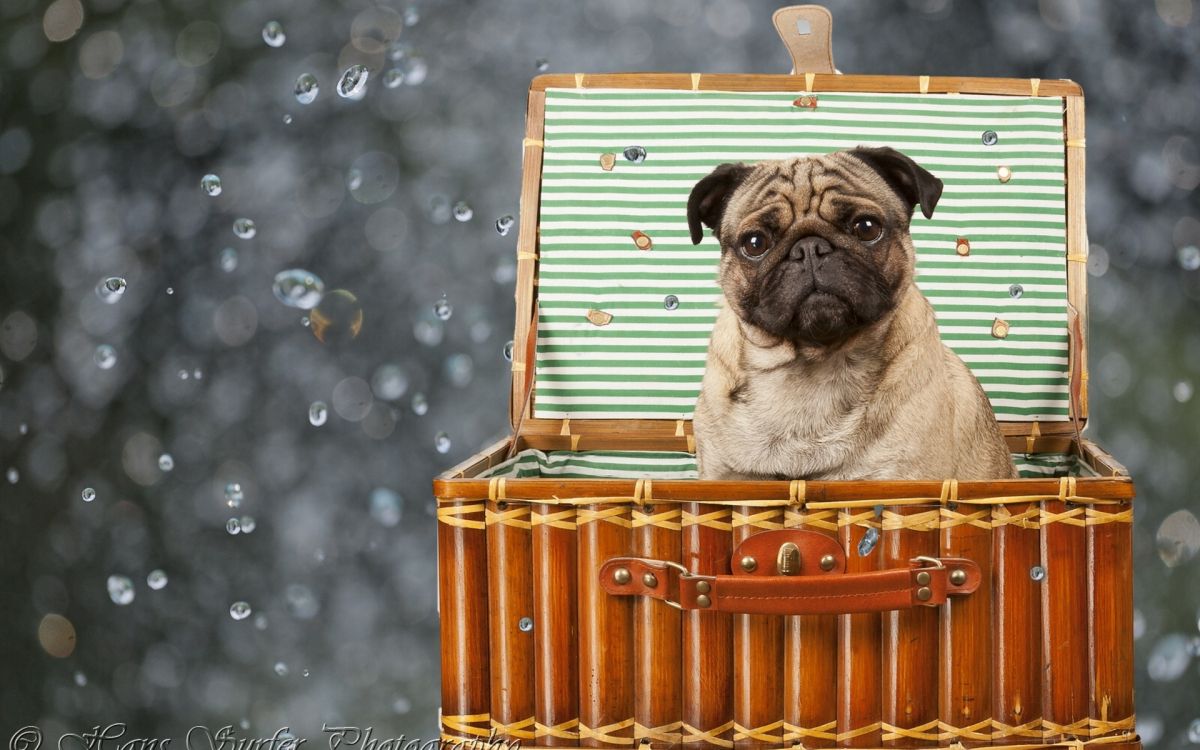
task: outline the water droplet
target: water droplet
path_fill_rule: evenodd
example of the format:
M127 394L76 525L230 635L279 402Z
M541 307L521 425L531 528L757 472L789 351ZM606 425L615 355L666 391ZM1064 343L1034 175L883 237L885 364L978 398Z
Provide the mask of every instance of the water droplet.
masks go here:
M521 618L518 622L518 627L521 632L532 632L534 625L533 619L527 616Z
M394 527L399 523L402 513L402 498L395 492L386 488L375 488L371 493L369 499L370 516L377 522L386 527Z
M301 326L307 328L311 326L311 322L308 316L303 316L300 320Z
M181 380L188 380L190 376L189 372L185 369L180 369L178 372L178 378Z
M1046 572L1045 568L1039 565L1035 565L1030 568L1029 575L1033 581L1040 581L1044 580L1046 576Z
M1020 284L1012 284L1009 288L1009 293L1010 297L1014 299L1018 299L1022 297L1024 292L1023 286Z
M103 370L108 370L115 366L117 359L117 355L115 350L111 345L103 344L97 347L94 354L94 360L96 365Z
M426 397L421 393L415 393L411 402L411 407L414 413L418 416L424 416L428 411L428 403Z
M1178 261L1181 267L1187 271L1194 271L1200 268L1200 248L1190 245L1182 248L1178 251Z
M999 139L997 133L993 130L987 130L982 133L981 140L984 146L992 146L997 144Z
M1160 557L1168 567L1176 567L1191 560L1200 550L1200 522L1190 510L1178 510L1166 517L1157 531L1156 540Z
M679 305L679 300L676 295L670 294L665 297L663 305L666 310L671 311L678 309Z
M448 453L451 447L451 440L447 433L443 432L439 432L435 437L435 447L438 453L444 454Z
M363 179L361 170L357 168L351 168L347 175L347 188L351 191L357 190L361 187Z
M311 425L319 427L326 423L328 415L327 405L321 401L315 401L310 405L308 413L308 418Z
M231 535L237 535L241 533L241 527L239 519L235 517L230 517L226 523L226 530Z
M401 67L404 75L404 82L410 86L418 86L422 84L426 78L428 73L428 66L423 57L417 56L412 56L404 60Z
M403 22L406 27L411 27L417 25L420 20L420 16L419 9L415 6L411 5L406 7L403 13Z
M174 467L174 460L170 453L162 453L158 459L158 466L162 472L170 472Z
M276 274L273 284L273 292L277 299L287 306L307 310L313 308L320 302L324 292L324 282L317 276L311 272L303 269L287 269Z
M470 205L464 201L460 201L454 204L452 211L454 217L457 221L462 222L470 221L473 217L473 210Z
M506 236L514 225L515 223L515 218L511 215L505 215L498 218L495 223L496 230L500 236Z
M276 675L282 677L287 676L289 672L289 669L285 662L275 662L273 669Z
M234 271L237 267L239 258L236 250L231 247L226 247L218 254L218 264L221 270L227 273Z
M319 93L319 83L315 76L309 73L302 73L297 78L294 89L294 94L297 101L301 104L306 105L312 103L317 97Z
M284 114L282 117L282 122L286 125L292 124L293 120L293 116L290 114Z
M169 296L174 294L174 289L171 287L167 287L165 291L165 293Z
M201 380L203 376L202 370L198 368L193 370L192 376L194 380Z
M1133 613L1133 633L1135 640L1140 638L1145 634L1146 626L1146 622L1145 617L1139 609L1135 609Z
M286 38L282 25L277 21L270 21L264 25L262 32L262 38L267 45L273 48L278 48L284 45Z
M87 686L88 680L85 674L81 671L76 671L74 674L74 682L78 687L82 687Z
M233 224L233 231L236 236L242 239L252 239L256 234L256 226L254 221L250 219L242 217L235 220Z
M879 539L879 530L873 527L868 527L865 532L857 547L857 551L860 557L866 557L873 551Z
M244 498L244 494L240 483L233 482L226 485L224 492L227 507L234 508L239 507Z
M256 520L251 516L242 516L240 522L241 532L244 534L250 534L256 529Z
M97 494L94 488L90 487L85 487L81 493L81 497L84 502L91 502L95 500Z
M453 312L452 306L444 296L433 305L433 310L438 319L445 321L449 320Z
M20 477L19 471L14 467L9 467L6 472L6 478L9 483L13 485L18 484Z
M342 75L337 84L337 93L344 98L359 98L364 94L369 76L369 70L361 64L356 64L349 67Z
M535 60L535 69L539 72L544 72L548 70L550 64L548 59L544 58L539 58Z
M238 621L246 619L252 612L250 605L244 601L237 601L232 604L229 611L230 615L233 619Z
M19 434L23 436L28 434L29 428L27 423L21 422L18 428Z
M1200 719L1194 719L1189 724L1187 732L1188 741L1193 744L1200 744Z
M1151 679L1157 682L1168 682L1176 680L1183 675L1191 662L1192 658L1188 651L1189 638L1179 633L1173 633L1165 636L1155 643L1151 650L1147 665L1147 670Z
M339 343L352 340L357 337L361 330L363 322L363 311L355 295L343 288L326 294L320 301L319 305L311 310L309 315L310 329L315 337L322 343Z
M109 304L115 304L123 295L127 286L125 279L121 277L113 276L106 278L99 283L95 290L98 297L103 301Z
M647 155L647 151L643 146L634 146L629 146L623 150L623 155L626 160L633 163L643 163Z
M150 572L147 577L147 584L150 589L155 590L161 590L168 584L168 578L165 572L160 569L155 569Z
M506 361L511 362L513 358L514 345L514 341L510 340L511 341L506 342L503 348L503 356Z
M1180 403L1185 403L1191 400L1194 390L1191 381L1182 380L1175 383L1173 390L1173 395L1176 401Z
M372 376L371 383L372 390L378 398L390 401L395 400L403 396L407 391L409 384L408 376L400 366L393 364L384 364L379 367Z
M127 576L114 575L110 575L107 580L107 589L111 600L115 603L122 606L130 604L135 599L135 591L131 580Z
M203 191L208 195L214 197L222 194L222 186L221 181L218 175L209 173L203 176L200 183Z
M389 89L395 89L404 83L404 72L398 68L392 68L385 72L383 79L384 86Z

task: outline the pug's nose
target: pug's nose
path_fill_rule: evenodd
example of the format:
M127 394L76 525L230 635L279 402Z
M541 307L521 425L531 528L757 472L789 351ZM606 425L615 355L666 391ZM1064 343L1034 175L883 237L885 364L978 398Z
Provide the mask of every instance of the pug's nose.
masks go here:
M824 238L819 236L808 236L797 241L792 247L790 251L790 258L796 260L813 259L817 256L821 256L826 255L834 251L834 247Z

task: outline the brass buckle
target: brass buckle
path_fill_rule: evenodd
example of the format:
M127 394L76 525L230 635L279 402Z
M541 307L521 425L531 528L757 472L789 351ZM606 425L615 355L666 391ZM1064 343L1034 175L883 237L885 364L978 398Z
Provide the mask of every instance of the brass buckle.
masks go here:
M691 576L691 574L686 567L681 564L671 561L663 560L662 563L670 568L677 570L680 574L680 578L686 578ZM665 597L662 601L682 612L683 608L679 603L666 598Z
M918 556L912 559L912 562L919 562L929 564L938 569L944 569L944 563L938 558L927 556Z

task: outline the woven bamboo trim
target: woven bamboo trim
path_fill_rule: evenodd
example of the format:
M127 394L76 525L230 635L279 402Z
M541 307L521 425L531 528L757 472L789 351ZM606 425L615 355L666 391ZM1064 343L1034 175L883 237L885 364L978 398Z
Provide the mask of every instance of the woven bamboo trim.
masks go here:
M837 737L836 730L836 719L816 727L806 728L784 722L783 726L784 732L783 738L785 742L792 742L809 738L830 741L836 741Z
M655 727L648 727L639 723L634 722L634 737L639 740L645 739L662 741L671 744L678 744L681 740L680 730L684 723L680 721L677 721Z
M1030 78L1031 94L1032 97L1037 97L1039 92L1041 79L1037 78Z
M506 498L505 488L506 482L505 478L496 477L489 480L488 493L488 499L493 502L497 502Z
M992 738L991 728L993 721L989 718L964 727L958 727L938 720L938 739L942 742L954 740L957 745L962 739L989 742Z
M483 503L457 506L449 505L437 508L437 517L440 522L453 526L470 529L481 530L485 529L485 521L465 519L459 516L486 510Z
M781 520L782 514L779 509L769 509L755 513L748 514L735 510L732 515L732 527L737 528L748 526L755 528L773 530L785 528Z
M1126 509L1122 511L1111 513L1094 508L1089 507L1085 509L1086 511L1086 518L1085 522L1087 526L1093 526L1116 522L1121 523L1133 523L1133 512L1132 507Z
M837 531L838 527L837 518L838 512L830 510L811 512L804 510L794 510L790 508L785 511L785 527L793 528L798 527L806 527L831 531Z
M840 510L862 508L872 508L883 505L894 507L914 505L936 505L939 501L939 497L924 497L892 498L810 502L806 503L805 507L811 510L835 509Z
M576 511L576 524L581 525L593 522L605 521L624 528L631 528L632 524L630 519L625 515L627 510L623 505L601 509L581 508Z
M531 716L525 719L515 722L509 724L505 724L493 718L491 720L491 726L497 735L505 735L521 739L536 739L535 731L532 729L535 724L535 718Z
M578 735L580 739L595 739L608 744L625 745L632 745L637 741L632 737L620 737L610 734L634 726L633 718L595 728L590 728L580 722Z
M633 503L648 503L652 502L652 481L648 479L638 479L635 484L635 488L633 498Z
M697 73L691 73L691 86L693 91L699 90L700 82L701 78L701 74Z
M490 526L498 524L526 530L531 529L530 514L530 507L526 505L517 505L503 511L494 511L489 508L485 513L485 525Z
M699 742L706 742L724 748L733 748L733 740L722 739L719 735L726 733L733 728L734 724L732 720L710 730L701 730L686 723L681 726L682 732L681 741L686 743Z
M857 525L867 527L879 528L880 524L873 511L856 514L845 512L839 514L837 523L839 528L852 525Z
M486 737L491 737L490 718L489 712L470 715L441 715L441 722L443 729L473 736ZM472 726L480 722L489 725L484 727Z
M1042 735L1044 739L1049 739L1061 735L1065 736L1084 737L1090 736L1090 725L1092 720L1089 718L1084 718L1068 724L1059 724L1043 718L1043 730Z
M811 93L814 91L815 75L816 74L809 72L804 73L805 79L805 92Z
M734 742L749 739L754 739L762 742L775 743L781 742L782 738L780 734L774 732L782 727L784 723L781 719L765 726L751 728L743 726L735 722L733 727L734 729Z
M907 728L896 726L885 722L881 722L882 737L883 741L892 741L903 737L925 741L937 742L940 737L939 726L941 722L935 719L915 727Z
M634 508L632 516L632 528L640 528L646 526L651 526L676 531L682 530L680 520L682 512L680 509L670 509L655 513L650 513Z
M928 93L929 89L930 77L927 75L920 75L918 81L918 90L923 95Z
M681 516L681 526L685 527L690 526L699 525L723 531L731 531L733 527L729 521L722 519L729 518L729 510L718 510L698 515L695 515L683 509Z
M534 147L540 148L544 148L544 140L540 139L536 139L525 137L522 142L523 148Z
M993 740L1009 737L1036 738L1043 738L1042 718L1037 718L1023 724L1017 725L1007 725L992 718L991 724Z
M573 731L579 724L578 719L572 719L559 724L551 726L535 722L535 732L536 738L550 736L562 739L574 740L579 738L579 732Z
M1089 719L1089 733L1093 737L1107 736L1114 732L1120 732L1122 737L1128 736L1133 733L1135 726L1135 714L1118 721L1109 721L1104 718L1095 718ZM1106 713L1107 706L1103 707Z
M883 511L881 527L885 531L890 531L906 529L920 531L937 531L940 527L940 509L934 509L929 511L907 514L903 514L888 510Z
M961 513L943 506L940 510L940 527L944 529L967 525L985 529L993 529L992 512L987 509L977 510L967 513Z
M992 523L993 528L1009 525L1014 525L1028 529L1040 529L1040 508L1035 505L1020 513L1014 514L1006 507L1001 505L992 509Z
M542 514L537 512L531 512L531 526L547 525L556 528L569 531L575 531L577 527L575 519L576 513L575 509L570 509L546 514Z
M882 728L882 722L875 722L856 729L843 732L838 732L836 736L836 741L840 743L855 738L878 731Z
M1063 523L1074 526L1083 527L1087 525L1084 516L1085 509L1081 507L1071 508L1059 513L1048 511L1045 507L1041 507L1039 519L1040 525L1045 526L1052 523Z

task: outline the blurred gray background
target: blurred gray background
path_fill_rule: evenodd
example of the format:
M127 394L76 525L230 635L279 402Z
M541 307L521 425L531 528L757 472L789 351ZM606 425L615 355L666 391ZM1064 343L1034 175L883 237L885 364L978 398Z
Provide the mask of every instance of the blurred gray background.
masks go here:
M516 232L501 237L493 222L517 211L526 89L536 71L788 72L789 62L768 20L778 3L742 0L627 0L376 3L339 0L0 0L0 738L34 722L49 736L122 720L139 736L179 736L193 724L241 726L243 736L264 736L285 725L319 743L321 722L374 725L377 736L434 736L438 686L431 476L504 434ZM835 61L844 72L1072 78L1086 90L1093 418L1088 432L1129 466L1140 488L1135 527L1139 727L1148 745L1174 748L1200 741L1197 523L1200 350L1200 150L1200 11L1191 0L1043 0L1039 2L912 0L905 2L833 2ZM300 310L274 298L272 278L295 267L355 296L331 300L322 344ZM363 99L337 96L339 73L355 63L371 69ZM303 72L319 81L317 100L301 105L293 90ZM96 284L115 275L128 284L114 304L102 302ZM267 22L278 21L287 37L279 48L263 42ZM253 239L235 237L232 223L243 216L257 223ZM200 189L205 173L219 174L224 189L214 198ZM325 424L309 423L315 401L329 404ZM228 507L229 484L241 485L242 503ZM362 333L349 341L358 306Z

